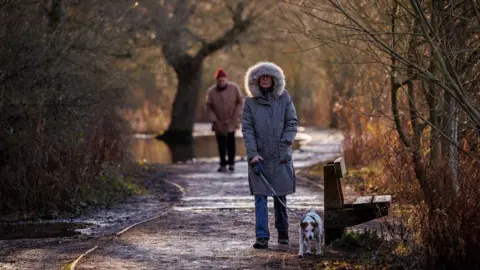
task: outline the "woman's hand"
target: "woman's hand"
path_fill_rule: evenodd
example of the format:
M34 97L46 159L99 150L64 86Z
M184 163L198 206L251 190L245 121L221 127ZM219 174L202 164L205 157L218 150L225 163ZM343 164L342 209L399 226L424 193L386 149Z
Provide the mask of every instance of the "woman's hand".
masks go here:
M292 149L290 144L283 142L281 142L280 145L279 149L280 151L280 164L284 164L288 163L291 159L292 158L291 154Z
M251 160L250 163L253 164L255 164L259 162L264 160L260 155L256 155L258 156L254 156Z

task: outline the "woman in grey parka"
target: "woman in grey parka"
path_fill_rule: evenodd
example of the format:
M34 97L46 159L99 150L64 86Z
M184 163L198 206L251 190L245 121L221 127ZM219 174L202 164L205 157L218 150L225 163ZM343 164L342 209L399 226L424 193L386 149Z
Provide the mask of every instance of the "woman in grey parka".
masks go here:
M268 219L267 196L274 196L275 226L278 232L278 243L283 244L288 244L288 218L286 206L286 196L295 192L296 181L292 158L292 151L291 147L297 132L297 120L296 111L291 98L285 88L285 77L281 68L271 62L261 62L248 69L245 78L245 86L248 96L245 101L242 117L242 131L249 163L248 177L251 194L255 196L256 232L256 241L253 248L267 248L270 235L268 227ZM262 162L262 174L256 174L253 170L253 165ZM261 179L263 175L271 188Z

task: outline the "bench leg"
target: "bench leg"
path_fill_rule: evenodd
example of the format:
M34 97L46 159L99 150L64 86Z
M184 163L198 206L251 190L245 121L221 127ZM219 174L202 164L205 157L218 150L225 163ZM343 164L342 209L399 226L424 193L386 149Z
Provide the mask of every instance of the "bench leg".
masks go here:
M325 245L328 245L333 241L341 238L345 231L345 228L326 228L325 231Z

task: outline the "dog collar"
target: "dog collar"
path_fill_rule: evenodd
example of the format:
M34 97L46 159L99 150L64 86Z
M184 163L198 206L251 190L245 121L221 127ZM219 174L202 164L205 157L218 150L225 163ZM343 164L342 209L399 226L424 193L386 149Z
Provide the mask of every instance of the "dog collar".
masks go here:
M300 222L301 225L306 217L310 217L315 220L315 218L310 214L312 213L307 213L307 214L303 216Z

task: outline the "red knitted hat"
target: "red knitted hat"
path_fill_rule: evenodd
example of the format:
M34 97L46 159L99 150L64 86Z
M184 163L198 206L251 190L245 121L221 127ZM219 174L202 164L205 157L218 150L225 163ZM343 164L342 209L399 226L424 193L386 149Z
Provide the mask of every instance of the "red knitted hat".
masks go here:
M227 77L227 75L223 70L222 68L218 68L215 74L215 79L217 79L223 77Z

